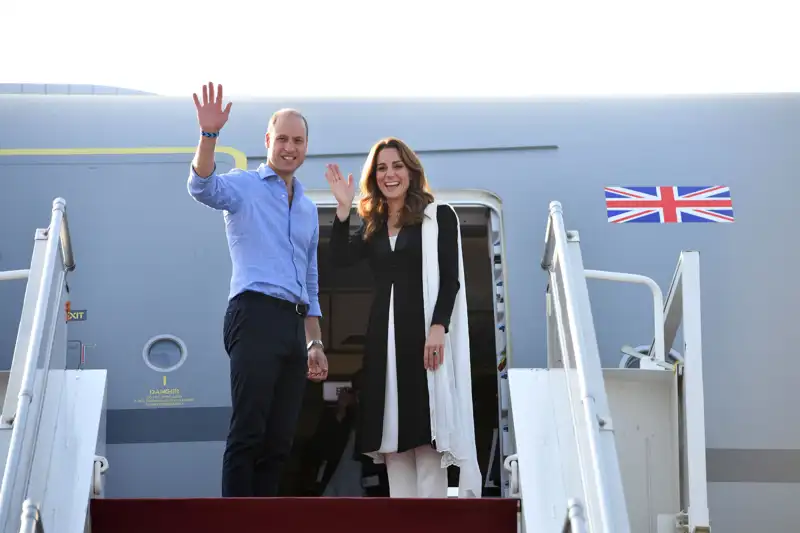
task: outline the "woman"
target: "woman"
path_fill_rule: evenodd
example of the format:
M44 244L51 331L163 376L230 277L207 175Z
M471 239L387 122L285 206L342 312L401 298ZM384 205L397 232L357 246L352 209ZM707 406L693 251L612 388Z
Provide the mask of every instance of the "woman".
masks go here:
M460 468L460 496L481 497L481 477L477 464L473 423L468 338L459 224L451 206L436 204L417 154L397 138L387 138L372 146L361 176L358 212L362 223L353 236L349 235L350 215L355 192L352 174L345 180L337 165L329 165L325 175L338 204L330 241L333 264L344 267L368 259L374 276L374 296L367 329L357 449L378 463L386 462L391 497L447 497L447 466L456 465ZM450 332L454 318L459 325L458 336Z

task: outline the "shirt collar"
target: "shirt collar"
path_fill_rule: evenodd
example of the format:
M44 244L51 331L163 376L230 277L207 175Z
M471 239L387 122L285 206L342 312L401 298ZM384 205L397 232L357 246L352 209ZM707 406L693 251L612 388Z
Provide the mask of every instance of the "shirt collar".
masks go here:
M279 178L276 172L270 166L265 163L261 163L257 170L258 175L263 179L267 180L272 179ZM296 176L293 178L293 182L294 192L296 196L303 193L304 188Z

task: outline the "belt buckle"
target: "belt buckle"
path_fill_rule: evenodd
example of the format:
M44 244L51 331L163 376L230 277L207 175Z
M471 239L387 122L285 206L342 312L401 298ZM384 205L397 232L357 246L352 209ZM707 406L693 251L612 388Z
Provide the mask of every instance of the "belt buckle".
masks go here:
M301 304L297 303L296 305L295 303L295 310L296 314L302 317L303 315L302 311L301 310Z

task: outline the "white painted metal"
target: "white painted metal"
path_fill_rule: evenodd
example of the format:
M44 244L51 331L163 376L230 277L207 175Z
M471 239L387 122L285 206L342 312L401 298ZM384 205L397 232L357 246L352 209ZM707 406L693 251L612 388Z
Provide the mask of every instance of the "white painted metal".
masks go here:
M632 532L654 531L658 514L678 515L680 508L679 475L678 416L677 379L672 373L654 370L603 368L610 409L615 421L615 435L624 495ZM524 522L528 531L537 532L557 531L563 523L566 502L572 497L582 501L588 518L590 518L577 443L585 439L586 428L582 425L573 426L568 387L577 395L578 381L568 376L578 371L569 369L510 369L512 404L527 406L524 416L516 415L513 421L517 430L518 470Z
M679 533L682 528L679 528L675 515L659 515L657 518L657 522L656 533Z
M675 516L681 511L680 500L679 430L678 415L679 411L678 378L673 373L660 370L605 368L603 372L611 412L615 422L615 438L631 531L636 532L648 532L656 530L657 515L667 513Z
M41 504L43 497L52 486L49 474L56 462L73 460L71 456L57 458L53 456L56 444L55 435L65 420L65 382L65 375L67 344L67 326L64 314L64 307L67 296L64 286L65 271L59 260L56 269L57 281L54 282L50 303L46 312L48 328L44 334L41 361L41 385L35 389L34 396L39 398L36 412L32 408L26 424L24 444L25 450L24 459L20 461L19 467L21 472L28 472L25 477L18 476L13 489L14 493ZM48 517L45 524L49 532L55 531L60 526Z
M682 412L685 440L682 444L685 456L686 507L689 533L698 533L710 531L710 520L708 506L706 464L705 411L704 393L701 321L700 278L699 251L685 251L681 255L669 294L666 312L667 318L680 311L684 344L684 370L682 378ZM679 309L672 309L679 305Z
M32 500L24 500L21 519L20 533L44 533L44 529L37 505Z
M573 499L568 502L568 509L564 531L570 533L588 533L585 515L583 510L583 506L577 499Z
M635 348L628 345L621 346L620 350L623 355L619 364L619 368L629 368L628 364L631 359L638 359L640 363L639 368L648 369L658 369L669 370L677 372L682 372L682 367L680 366L683 362L682 356L675 350L671 348L668 353L673 362L661 362L652 357L652 344L648 345L640 345Z
M8 388L10 377L10 371L0 371L0 398L4 399Z
M26 358L30 346L35 310L40 292L43 273L44 258L47 250L47 237L44 231L40 229L36 231L31 261L30 277L27 282L14 351L8 384L4 397L4 401L0 421L0 428L11 430L13 420L16 415Z
M102 494L102 474L108 467L108 461L97 453L105 453L105 415L106 371L66 371L66 322L63 310L67 296L65 288L66 273L75 267L66 220L64 199L55 199L49 229L37 230L26 292L11 372L4 374L4 427L0 429L0 442L8 443L0 496L0 532L41 531L43 524L47 524L47 533L75 533L84 530L90 497Z
M49 470L40 473L39 483L44 489L28 496L41 502L41 513L48 533L74 533L83 531L91 498L103 496L102 474L109 468L109 461L104 457L105 439L105 419L107 395L107 370L69 370L64 372L64 386L61 394L59 415L57 423L49 427L42 426L41 438L51 439L53 443Z
M664 304L662 292L657 283L652 279L645 276L634 274L592 270L588 269L584 271L586 277L593 279L646 285L650 289L653 299L654 341L655 350L650 357L655 361L666 362L664 340L664 313L663 308Z
M59 274L63 274L64 265L59 256L58 248L65 212L65 201L61 198L54 200L50 225L47 230L37 232L37 241L45 240L45 250L38 282L39 288L33 313L30 339L26 351L16 414L14 418L8 454L0 488L0 524L5 532L18 529L19 513L24 495L24 489L32 464L32 445L37 441L38 422L48 371L36 368L49 369L50 339L47 339L54 316L48 316L52 308L52 292L58 281L63 288L63 278L59 279ZM32 264L32 274L37 273Z
M554 301L560 334L565 338L569 356L573 358L570 363L575 365L580 401L580 413L576 412L577 404L573 402L573 421L585 425L587 449L583 449L579 442L579 452L588 506L590 528L599 533L628 533L630 529L615 443L602 372L577 232L566 233L560 202L551 202L545 242L545 255L541 265L551 271L551 287L555 296L563 291L563 301Z
M660 288L652 279L636 275L583 269L578 234L565 229L559 203L553 202L550 209L542 267L550 271L546 297L548 369L532 370L512 369L510 373L512 406L524 405L526 415L513 417L519 453L506 468L517 467L523 504L523 521L528 531L555 531L559 505L573 497L584 506L590 531L670 531L682 522L689 533L710 532L708 516L700 306L699 257L698 252L682 252L665 304ZM654 340L648 349L643 351L657 369L601 369L585 278L646 284L653 294L654 316ZM682 357L671 347L682 324L685 344ZM672 372L665 372L667 352L678 361ZM616 481L621 481L624 497L620 498ZM571 429L564 426L569 418L575 423ZM608 412L615 414L613 429Z
M513 498L521 498L521 493L519 481L519 473L518 454L512 454L507 457L504 462L503 467L509 474L509 493L508 497Z
M534 533L557 532L563 525L565 508L570 498L583 498L584 491L578 460L576 437L571 418L565 372L545 369L533 369L513 368L509 370L511 402L515 408L513 422L516 431L517 461L519 492L522 498L522 522L527 532Z
M19 280L28 279L29 274L29 270L25 269L25 270L0 271L0 281L4 281Z

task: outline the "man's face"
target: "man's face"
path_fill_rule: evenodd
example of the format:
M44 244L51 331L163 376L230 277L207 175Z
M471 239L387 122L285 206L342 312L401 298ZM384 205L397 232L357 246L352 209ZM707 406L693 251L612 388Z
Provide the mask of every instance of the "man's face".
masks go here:
M307 136L303 119L293 114L279 117L273 128L266 134L266 144L270 166L278 172L282 174L292 175L304 162L307 149Z

